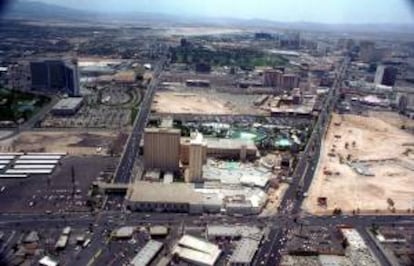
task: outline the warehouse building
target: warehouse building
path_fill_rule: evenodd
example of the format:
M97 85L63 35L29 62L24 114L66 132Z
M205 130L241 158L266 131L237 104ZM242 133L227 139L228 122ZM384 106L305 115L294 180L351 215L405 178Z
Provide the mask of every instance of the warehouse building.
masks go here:
M187 183L174 183L170 184L145 182L139 181L131 186L127 193L127 205L131 210L138 211L178 212L195 213L202 213L202 206L203 198L201 194L196 192L191 184Z
M129 186L126 197L127 208L133 211L149 212L153 211L158 212L177 212L198 214L203 212L208 213L213 213L226 212L230 214L235 214L248 215L260 213L267 201L267 194L259 188L248 188L240 186L234 186L230 187L217 183L206 183L202 185L189 183L173 183L169 184L158 182L137 181Z
M216 262L221 254L221 251L217 245L211 243L189 235L184 235L179 241L173 250L173 254L177 255L181 259L193 265L206 266L213 266Z
M253 260L258 249L260 244L260 241L254 239L248 238L243 238L243 239L239 241L232 255L229 260L229 265L234 266L248 266L252 265Z
M134 266L146 266L150 264L155 257L160 251L162 249L163 245L162 243L154 240L150 240L138 253L132 260L130 264Z

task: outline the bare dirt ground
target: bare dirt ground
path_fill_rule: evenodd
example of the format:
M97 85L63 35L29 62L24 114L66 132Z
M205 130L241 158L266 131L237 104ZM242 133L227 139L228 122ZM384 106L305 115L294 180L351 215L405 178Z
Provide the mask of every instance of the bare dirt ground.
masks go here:
M404 126L408 128L414 128L414 120L411 119L405 116L403 116L395 112L391 112L369 111L369 115L371 116L379 119L396 127L401 128L401 126Z
M230 106L226 106L226 102L219 100L211 100L206 96L193 93L160 92L156 94L154 102L153 107L157 112L162 113L188 113L221 114L233 114L232 110Z
M332 213L334 208L339 208L343 211L350 212L354 211L364 213L380 212L391 213L395 207L395 212L407 212L414 209L414 136L400 129L396 123L390 124L384 116L380 118L351 115L340 115L334 114L322 147L321 156L315 174L314 180L309 191L307 199L303 205L306 210L313 213ZM347 163L351 161L366 161L365 165L374 176L365 176L359 174ZM318 197L327 197L327 207L318 206L317 201ZM395 205L390 204L390 198Z
M209 114L223 115L234 114L261 114L266 112L257 108L253 104L258 97L257 95L236 95L227 93L207 92L196 92L192 91L186 92L174 92L169 91L165 92L160 92L156 94L152 107L152 109L159 113Z
M32 151L47 152L66 152L71 155L93 155L100 154L104 155L111 144L116 142L118 134L116 132L102 131L85 132L67 131L59 132L36 131L32 132L24 132L20 134L12 140L1 142L2 150L13 151L21 151L28 152ZM97 148L101 146L101 150Z

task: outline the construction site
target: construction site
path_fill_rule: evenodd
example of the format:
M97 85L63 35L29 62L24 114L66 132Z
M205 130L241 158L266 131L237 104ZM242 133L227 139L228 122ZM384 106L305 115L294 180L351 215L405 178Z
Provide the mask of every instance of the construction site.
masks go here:
M414 202L414 165L413 138L411 134L394 125L387 123L385 119L381 119L371 116L342 115L334 114L331 121L321 148L321 154L313 182L304 205L307 211L318 214L330 214L335 211L340 212L364 214L379 213L412 213Z

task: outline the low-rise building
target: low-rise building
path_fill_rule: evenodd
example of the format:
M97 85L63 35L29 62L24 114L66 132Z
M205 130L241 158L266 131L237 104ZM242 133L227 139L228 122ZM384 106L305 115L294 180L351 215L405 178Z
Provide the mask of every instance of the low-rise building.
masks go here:
M70 98L65 98L61 100L52 108L51 113L55 115L58 115L67 116L76 114L77 112L81 107L83 102L83 98L81 97L68 97Z
M217 245L211 243L195 237L188 235L184 235L179 241L173 250L173 254L177 255L181 259L194 265L205 266L211 266L215 265L221 253L221 251Z
M256 253L259 247L260 243L260 241L253 239L247 238L243 238L243 239L239 241L232 255L229 260L229 264L232 266L247 266L252 265L253 260Z
M192 184L184 183L174 183L170 184L158 183L154 183L139 181L131 186L127 194L127 205L131 210L138 211L158 211L177 212L202 213L202 206L203 198L201 194L196 192Z
M160 251L162 249L163 245L162 243L154 240L150 240L138 253L133 259L132 259L130 264L134 266L146 266L150 264L151 262Z

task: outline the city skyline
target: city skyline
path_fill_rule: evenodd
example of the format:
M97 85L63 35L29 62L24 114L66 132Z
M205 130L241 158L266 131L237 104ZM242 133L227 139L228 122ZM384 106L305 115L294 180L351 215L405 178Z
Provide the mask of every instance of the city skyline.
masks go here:
M108 0L104 2L97 0L36 0L39 2L90 11L109 13L132 12L160 13L174 15L196 17L219 18L252 19L259 19L283 22L304 22L334 24L381 24L385 23L396 24L414 24L414 10L412 1L404 0L378 1L373 0L359 1L354 0L348 1L344 0L330 1L317 0L312 2L299 0L291 1L283 1L260 0L256 1L242 0L237 1L237 5L232 1L226 0L222 1L218 0L201 1L181 0L144 0L140 1L122 0ZM28 2L31 0L23 0Z

